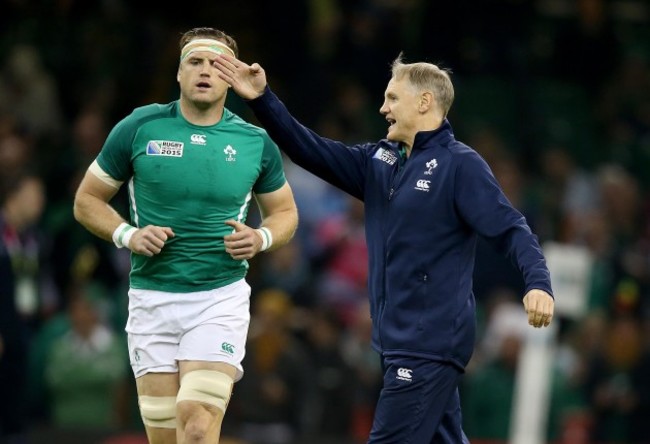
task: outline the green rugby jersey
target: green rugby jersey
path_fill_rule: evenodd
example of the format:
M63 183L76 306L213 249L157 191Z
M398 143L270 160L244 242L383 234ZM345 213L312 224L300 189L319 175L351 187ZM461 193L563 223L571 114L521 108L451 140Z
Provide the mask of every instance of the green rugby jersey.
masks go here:
M116 125L109 135L97 159L99 166L114 179L128 183L131 224L137 227L152 225L171 227L176 236L168 240L161 253L152 257L131 254L130 286L134 288L174 292L202 291L221 287L245 277L248 267L247 261L233 260L225 251L223 237L233 230L223 223L230 218L245 223L253 193L267 193L279 189L286 181L279 149L264 130L246 122L225 108L221 122L211 126L195 126L183 118L178 100L167 104L154 104L138 108Z

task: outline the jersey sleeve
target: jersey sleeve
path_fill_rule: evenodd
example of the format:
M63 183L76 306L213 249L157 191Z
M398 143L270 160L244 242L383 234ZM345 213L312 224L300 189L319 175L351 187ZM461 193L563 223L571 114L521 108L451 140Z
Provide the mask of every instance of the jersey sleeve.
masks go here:
M278 147L265 132L263 138L264 144L262 156L262 168L260 176L254 186L253 191L257 194L269 193L277 190L285 184L286 180L281 153Z
M133 142L136 131L136 124L130 117L126 117L116 125L109 134L97 158L97 162L101 169L115 179L123 182L129 179L133 175L133 170L131 162L133 150Z

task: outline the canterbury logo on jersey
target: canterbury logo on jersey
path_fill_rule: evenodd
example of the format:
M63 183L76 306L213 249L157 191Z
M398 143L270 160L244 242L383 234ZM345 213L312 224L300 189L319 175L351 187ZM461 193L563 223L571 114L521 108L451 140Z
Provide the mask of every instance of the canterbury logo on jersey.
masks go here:
M182 142L161 140L155 141L153 140L148 142L146 150L146 155L158 156L182 157L184 144Z
M206 136L202 134L192 134L190 137L191 143L197 145L206 145Z

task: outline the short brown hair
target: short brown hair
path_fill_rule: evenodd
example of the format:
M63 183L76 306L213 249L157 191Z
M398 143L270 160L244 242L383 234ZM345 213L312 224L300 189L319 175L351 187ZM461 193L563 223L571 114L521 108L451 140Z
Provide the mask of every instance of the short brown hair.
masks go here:
M179 46L180 52L190 41L201 38L211 38L225 43L234 53L235 57L239 56L237 43L233 37L220 30L209 27L197 27L183 33L179 42Z

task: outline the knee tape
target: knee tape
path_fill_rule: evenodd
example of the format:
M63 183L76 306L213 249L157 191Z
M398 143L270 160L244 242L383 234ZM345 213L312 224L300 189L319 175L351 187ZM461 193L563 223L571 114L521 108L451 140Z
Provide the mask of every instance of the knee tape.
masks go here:
M224 413L230 399L234 382L231 377L222 372L213 370L195 370L188 373L182 378L179 391L176 400L177 402L186 401L196 401L216 406Z
M165 428L176 429L176 397L170 396L166 397L156 396L139 396L138 400L141 414L144 424L150 427Z

